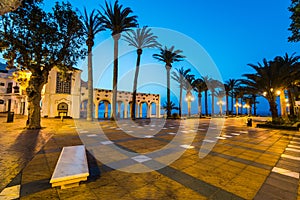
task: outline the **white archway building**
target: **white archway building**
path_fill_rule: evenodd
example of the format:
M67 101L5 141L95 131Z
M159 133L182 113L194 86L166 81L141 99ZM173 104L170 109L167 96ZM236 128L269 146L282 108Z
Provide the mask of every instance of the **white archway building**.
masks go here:
M136 117L139 118L145 117L149 118L153 117L158 118L160 117L160 96L161 95L157 94L137 93L136 102ZM108 118L112 115L108 112L109 108L109 104L111 104L112 100L112 90L100 89L95 89L93 94L94 98L94 118ZM117 96L117 116L123 118L130 118L131 114L132 98L132 93L124 91L118 91ZM86 111L86 104L88 97L88 91L86 87L81 87L81 116L85 117L84 116ZM99 105L103 103L104 105L104 115L99 117ZM142 108L144 104L144 109Z

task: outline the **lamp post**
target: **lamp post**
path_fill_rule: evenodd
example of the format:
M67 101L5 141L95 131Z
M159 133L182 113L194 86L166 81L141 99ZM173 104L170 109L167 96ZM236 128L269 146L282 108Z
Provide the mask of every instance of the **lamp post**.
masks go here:
M220 114L221 116L223 112L222 108L223 104L224 106L225 104L226 103L221 100L220 99L217 103L217 105L219 105Z
M194 98L191 92L192 91L188 91L186 95L185 101L186 99L188 106L188 117L190 117L191 113L191 102L194 101Z
M250 105L246 104L242 107L245 108L247 109L247 115L250 115Z
M238 116L239 111L238 110L240 106L241 108L241 104L237 103L235 104L236 110L236 116Z

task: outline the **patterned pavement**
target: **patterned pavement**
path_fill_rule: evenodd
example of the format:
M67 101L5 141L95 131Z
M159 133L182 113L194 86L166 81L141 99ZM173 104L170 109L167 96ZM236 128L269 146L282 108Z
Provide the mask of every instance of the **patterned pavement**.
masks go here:
M112 200L119 199L216 199L300 199L299 181L300 163L300 136L297 132L246 127L245 119L239 118L227 118L224 124L221 119L180 120L137 120L135 124L129 120L122 120L117 123L109 121L89 122L82 120L64 120L64 122L54 119L43 119L46 128L42 130L52 136L44 145L15 177L0 194L0 199L108 199ZM87 182L82 182L79 187L63 190L56 188L51 188L49 181L53 172L62 147L80 144L86 144L90 175ZM1 151L1 156L11 153ZM4 176L10 176L7 172Z

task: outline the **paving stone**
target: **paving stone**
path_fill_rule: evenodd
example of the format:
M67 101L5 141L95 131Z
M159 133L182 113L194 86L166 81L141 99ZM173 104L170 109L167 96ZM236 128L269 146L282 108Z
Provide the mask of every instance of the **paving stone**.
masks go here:
M297 195L296 193L292 193L282 189L268 184L264 184L257 195L256 195L255 199L264 199L261 196L261 195L266 194L270 196L274 196L279 199L285 199L283 200L290 199L296 199Z

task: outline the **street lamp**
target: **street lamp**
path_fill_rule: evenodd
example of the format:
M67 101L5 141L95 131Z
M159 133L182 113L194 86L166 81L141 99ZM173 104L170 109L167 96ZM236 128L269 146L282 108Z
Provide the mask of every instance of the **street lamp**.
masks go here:
M238 116L238 108L242 106L241 104L237 103L235 104L236 110L236 116Z
M246 104L242 107L247 109L247 115L251 114L250 113L250 105Z
M221 100L220 99L217 103L218 106L219 104L220 115L222 115L223 111L222 110L222 106L225 105L225 104L226 103Z
M190 117L191 113L191 101L194 101L194 98L191 92L189 90L186 95L185 101L186 99L188 106L188 117Z

